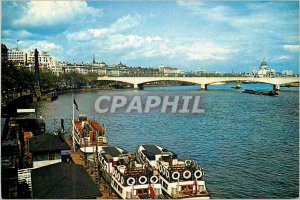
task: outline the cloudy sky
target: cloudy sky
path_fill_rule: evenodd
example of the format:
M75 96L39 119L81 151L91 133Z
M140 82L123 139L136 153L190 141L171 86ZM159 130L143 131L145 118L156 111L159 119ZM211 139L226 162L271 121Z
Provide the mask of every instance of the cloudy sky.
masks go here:
M130 66L156 67L161 64L180 68L186 70L196 70L205 66L207 70L213 70L229 72L234 71L250 71L254 65L258 66L264 57L271 67L278 71L291 68L295 73L299 73L299 1L263 1L259 2L243 1L239 2L235 1L222 2L180 1L120 2L86 1L33 1L29 2L11 1L3 1L2 6L2 41L10 48L16 48L16 40L19 40L19 48L36 48L50 52L57 60L75 62L92 62L94 52L97 61L103 61L109 64L122 62Z

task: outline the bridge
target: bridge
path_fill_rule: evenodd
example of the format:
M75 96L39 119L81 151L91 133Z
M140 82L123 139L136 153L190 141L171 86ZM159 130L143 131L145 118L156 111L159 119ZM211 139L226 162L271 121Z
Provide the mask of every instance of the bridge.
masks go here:
M248 82L261 83L272 84L274 90L278 90L280 89L280 85L285 84L299 82L299 77L273 77L275 78L267 77L261 77L263 78L257 77L109 77L105 76L107 77L98 77L97 80L100 81L113 81L126 83L134 85L134 89L143 89L143 84L151 82L164 81L171 81L184 82L196 84L201 85L201 90L205 90L207 89L207 85L214 83L223 82Z

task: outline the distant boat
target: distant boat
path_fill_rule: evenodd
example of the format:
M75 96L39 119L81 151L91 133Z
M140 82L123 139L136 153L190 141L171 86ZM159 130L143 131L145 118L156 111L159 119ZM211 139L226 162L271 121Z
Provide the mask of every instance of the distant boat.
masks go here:
M233 88L238 89L242 88L240 84L235 84L237 85L230 87Z
M210 85L225 85L227 83L225 82L218 82L209 84Z

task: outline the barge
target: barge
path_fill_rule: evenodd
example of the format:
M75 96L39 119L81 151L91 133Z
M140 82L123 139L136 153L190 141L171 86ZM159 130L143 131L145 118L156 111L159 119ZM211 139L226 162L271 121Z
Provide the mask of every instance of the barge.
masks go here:
M144 164L150 166L155 171L157 170L159 178L162 188L163 194L170 198L179 199L210 199L210 196L206 188L206 184L204 178L204 173L203 169L197 162L193 160L183 159L177 159L177 155L173 152L156 145L145 144L140 146L139 145L136 155L139 161Z
M278 96L278 92L276 90L264 91L258 91L247 89L245 90L241 93L246 93L258 95L274 96Z

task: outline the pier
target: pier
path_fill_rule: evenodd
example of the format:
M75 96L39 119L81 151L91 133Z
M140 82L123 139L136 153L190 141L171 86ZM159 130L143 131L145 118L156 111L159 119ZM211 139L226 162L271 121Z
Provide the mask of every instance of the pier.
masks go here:
M108 182L107 182L102 178L101 178L99 173L97 173L93 166L95 163L89 163L91 162L87 160L87 163L85 163L85 156L83 152L78 149L75 152L71 150L68 150L68 152L72 160L72 162L78 165L81 165L85 167L88 173L97 185L102 194L103 195L99 198L96 199L117 199L117 196L113 191L110 186ZM69 137L65 137L66 139L66 141L71 148L72 146L72 142L70 138Z

